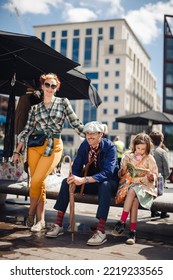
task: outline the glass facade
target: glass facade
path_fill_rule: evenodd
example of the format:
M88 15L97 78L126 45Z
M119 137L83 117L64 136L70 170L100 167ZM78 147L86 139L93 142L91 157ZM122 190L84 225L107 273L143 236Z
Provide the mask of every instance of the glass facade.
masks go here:
M67 39L61 39L61 46L60 51L62 55L67 56Z
M92 46L92 37L88 37L86 38L85 39L85 48L84 61L84 65L85 67L89 67L91 66L91 62Z
M44 43L45 41L46 33L45 32L41 32L41 39Z
M86 124L87 122L94 121L97 119L96 110L96 108L92 106L90 100L85 100L84 103L84 108L83 119L83 123Z
M173 16L171 15L165 15L164 18L164 59L163 63L164 65L163 70L164 68L163 79L163 112L173 114L173 33L171 28L172 24L168 24L173 20ZM169 149L173 150L173 125L164 125L163 128L164 137L165 141L166 144Z
M79 38L73 38L73 44L72 49L73 47L72 52L72 60L76 61L74 62L79 62L79 41L80 43Z

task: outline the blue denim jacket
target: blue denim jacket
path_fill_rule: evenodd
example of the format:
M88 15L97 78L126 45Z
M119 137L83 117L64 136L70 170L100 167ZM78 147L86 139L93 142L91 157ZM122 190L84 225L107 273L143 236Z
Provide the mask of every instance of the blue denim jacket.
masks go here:
M99 169L98 173L97 173L91 176L98 182L102 182L112 180L118 181L118 168L117 153L116 148L112 141L108 139L104 138L101 139L100 148L100 155L98 158ZM72 166L72 173L77 176L81 176L81 172L83 168L88 162L88 155L90 148L89 144L85 139L80 146L78 150L77 155Z

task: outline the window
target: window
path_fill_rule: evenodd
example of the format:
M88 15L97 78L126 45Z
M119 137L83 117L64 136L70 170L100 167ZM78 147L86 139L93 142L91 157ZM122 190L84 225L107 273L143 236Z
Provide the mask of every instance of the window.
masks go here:
M73 33L74 35L75 36L79 36L80 35L80 31L81 30L77 29L76 30L75 29Z
M79 38L74 38L73 40L73 44L72 49L73 47L72 52L72 60L74 60L76 62L80 61L79 60Z
M120 76L120 71L115 71L115 75L116 77Z
M66 56L67 52L67 39L61 39L61 47L60 51L62 55Z
M114 114L118 114L118 109L114 109Z
M41 39L44 43L45 41L46 33L44 32L42 32L41 35Z
M118 122L114 121L112 124L112 129L113 129L117 130L118 128Z
M98 28L98 33L99 35L103 34L103 28Z
M116 83L115 85L115 89L119 89L120 88L119 83Z
M86 29L86 35L92 35L92 29L90 28L88 29Z
M120 58L116 58L115 61L116 64L120 64Z
M108 109L103 109L103 113L104 115L108 113Z
M100 41L103 40L103 36L98 36L97 43L97 53L96 66L98 66L99 54L99 49Z
M84 61L84 65L85 67L90 66L91 66L91 55L92 43L92 39L91 37L87 37L86 39L85 37L85 48Z
M115 102L118 102L119 100L119 96L115 96L114 99Z
M90 79L98 79L99 75L98 76L98 72L86 72L86 76Z
M109 87L110 86L106 83L105 85L104 83L104 89L108 89Z
M109 45L109 54L113 54L114 50L114 45Z
M56 40L52 39L50 43L51 48L55 49Z
M63 37L67 37L67 30L63 30L61 33L62 38Z
M105 59L105 64L109 64L109 59Z
M103 98L104 102L107 102L108 100L108 96L104 96Z
M110 31L109 36L110 39L114 39L114 27L110 27Z
M51 35L53 39L54 38L56 37L56 31L52 31Z
M85 100L84 103L84 108L83 119L83 123L86 123L91 121L96 120L96 108L93 106L92 105L90 101L89 100Z

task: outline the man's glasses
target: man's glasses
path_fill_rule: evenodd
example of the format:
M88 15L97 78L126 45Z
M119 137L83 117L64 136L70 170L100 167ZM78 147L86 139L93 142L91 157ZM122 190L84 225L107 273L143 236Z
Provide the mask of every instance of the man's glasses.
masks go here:
M58 86L54 84L50 84L46 82L45 84L44 82L45 87L47 88L51 87L51 89L54 89Z

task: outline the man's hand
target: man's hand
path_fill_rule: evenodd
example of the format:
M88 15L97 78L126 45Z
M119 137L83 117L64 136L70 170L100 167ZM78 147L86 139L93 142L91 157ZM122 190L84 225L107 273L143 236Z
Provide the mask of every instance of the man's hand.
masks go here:
M69 185L73 183L78 186L84 184L85 182L85 177L80 177L73 175L71 175L67 178L67 182Z

